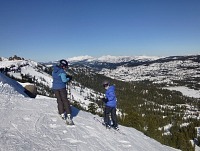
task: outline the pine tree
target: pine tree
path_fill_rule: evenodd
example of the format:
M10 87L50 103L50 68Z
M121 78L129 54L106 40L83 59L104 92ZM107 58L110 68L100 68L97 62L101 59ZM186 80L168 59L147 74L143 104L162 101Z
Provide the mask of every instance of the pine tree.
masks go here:
M95 103L89 103L88 107L88 111L92 113L92 114L96 114L97 107Z

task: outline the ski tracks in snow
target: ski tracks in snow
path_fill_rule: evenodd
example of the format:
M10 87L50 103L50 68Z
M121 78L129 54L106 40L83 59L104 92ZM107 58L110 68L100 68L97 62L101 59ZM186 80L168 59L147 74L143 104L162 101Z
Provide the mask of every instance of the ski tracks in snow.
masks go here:
M122 135L114 130L108 130L99 123L94 121L94 116L100 119L100 117L91 114L83 111L79 111L72 108L73 121L76 124L72 126L66 125L65 121L61 119L57 112L57 104L55 100L47 100L33 99L16 96L2 95L2 97L0 93L0 116L1 120L0 127L1 125L0 134L0 151L20 151L18 150L25 151L58 151L56 150L65 151L125 151L133 151L136 147L138 151L139 150L144 150L143 144L139 133L134 133L135 129L130 129L120 126L119 128L126 131L126 135ZM145 144L151 149L155 147L150 143ZM128 135L130 130L130 134L135 134L134 136ZM148 139L149 138L141 134L144 138Z
M120 130L121 131L117 131L113 129L106 129L105 126L102 125L100 117L96 116L95 117L94 115L93 120L95 119L96 123L95 123L97 126L100 132L101 131L103 130L101 129L105 129L101 135L103 135L102 138L103 139L105 139L109 144L107 144L108 146L112 148L113 151L115 150L120 151L125 151L123 150L129 151L133 150L131 143L127 139L126 135ZM110 146L110 144L116 144L114 146ZM117 140L116 138L117 136ZM121 141L118 141L119 140Z
M79 113L75 116L73 118L75 125L73 126L66 125L64 120L57 114L57 106L56 102L51 103L47 102L53 100L40 100L20 97L19 96L3 96L0 101L1 109L0 107L2 123L0 132L1 136L0 146L2 151L6 150L15 151L22 150L41 151L57 150L66 151L64 150L73 151L95 151L93 150L104 151L108 150L111 151L123 151L125 148L127 151L132 148L128 141L125 137L107 130L101 125L93 120L93 115L90 115L90 113L79 111ZM120 142L115 139L117 137L121 137ZM3 101L7 99L7 102ZM18 99L15 97L19 97Z

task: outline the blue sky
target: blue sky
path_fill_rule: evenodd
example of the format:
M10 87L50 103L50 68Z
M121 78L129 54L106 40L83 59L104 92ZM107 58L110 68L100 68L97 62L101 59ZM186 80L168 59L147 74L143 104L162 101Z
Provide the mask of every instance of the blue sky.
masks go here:
M140 55L157 56L185 55L190 54L200 54L200 0L0 0L0 56L7 57L17 55L28 59L32 59L38 61L50 61L77 56L86 55L97 57L104 55L123 55L136 56Z

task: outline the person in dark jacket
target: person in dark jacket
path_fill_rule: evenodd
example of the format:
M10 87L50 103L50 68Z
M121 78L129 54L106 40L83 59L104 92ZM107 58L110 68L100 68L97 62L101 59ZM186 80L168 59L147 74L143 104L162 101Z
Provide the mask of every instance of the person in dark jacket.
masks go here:
M117 100L115 92L115 87L114 85L110 85L108 81L104 81L103 85L106 90L105 94L105 98L103 98L103 102L105 103L104 116L104 122L107 128L110 128L112 126L114 129L118 130L118 126L116 112ZM111 115L112 125L109 124L111 124L110 119L110 113Z
M65 71L68 69L68 63L65 59L59 61L59 65L57 65L53 66L53 70L52 74L53 80L52 88L54 92L57 99L58 108L58 112L61 116L62 118L66 120L66 122L70 124L72 123L71 116L71 112L70 103L67 97L67 92L66 88L67 82L69 82L71 79L71 77L67 75Z

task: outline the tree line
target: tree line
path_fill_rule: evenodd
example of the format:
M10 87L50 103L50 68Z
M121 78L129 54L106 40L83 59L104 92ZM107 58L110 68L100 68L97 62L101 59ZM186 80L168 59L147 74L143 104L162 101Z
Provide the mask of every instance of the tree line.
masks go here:
M109 80L111 84L116 84L116 93L118 101L118 107L123 115L118 117L120 125L121 124L129 127L133 127L142 132L146 135L150 137L155 139L163 144L185 151L194 151L194 145L192 145L191 140L198 139L196 129L194 129L200 125L198 118L190 118L189 116L184 119L186 110L187 110L186 105L195 106L199 111L200 103L198 99L186 97L179 92L160 88L158 85L153 85L150 81L134 82L125 82L109 78L90 70L90 68L82 67L84 68L71 68L70 73L73 74L74 79L82 85L86 87L90 88L98 92L105 93L101 83L105 80ZM165 131L164 127L170 123L171 127ZM185 122L188 125L184 125ZM94 113L94 110L91 111Z

